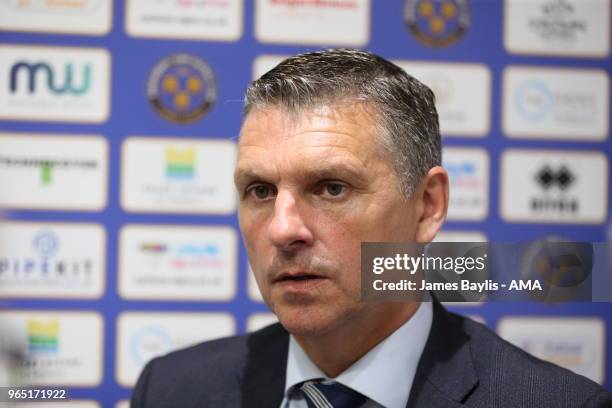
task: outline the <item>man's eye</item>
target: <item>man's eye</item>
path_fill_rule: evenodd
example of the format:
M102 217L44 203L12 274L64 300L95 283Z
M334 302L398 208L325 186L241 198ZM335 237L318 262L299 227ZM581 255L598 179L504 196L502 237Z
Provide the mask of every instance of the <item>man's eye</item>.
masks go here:
M256 198L260 200L264 200L268 198L274 193L270 190L272 190L269 186L263 185L260 185L262 184L251 187L248 192Z
M323 185L322 194L333 197L338 197L346 193L347 188L344 184L335 182L328 182Z

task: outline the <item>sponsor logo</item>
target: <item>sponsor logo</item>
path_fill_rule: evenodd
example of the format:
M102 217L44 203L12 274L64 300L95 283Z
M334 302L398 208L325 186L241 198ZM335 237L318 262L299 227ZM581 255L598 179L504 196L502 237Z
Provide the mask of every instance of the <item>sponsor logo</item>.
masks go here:
M167 148L165 153L166 165L166 175L168 179L188 180L192 180L195 175L196 151L194 148L179 149L173 148Z
M96 386L102 381L102 359L103 355L102 338L102 319L98 313L88 312L17 311L1 311L0 316L0 327L9 328L12 336L22 344L23 357L19 359L13 372L13 382L34 385L69 386Z
M559 365L602 384L604 370L603 359L605 340L604 326L602 320L589 318L520 318L508 317L501 320L498 330L500 336L529 353L539 358Z
M171 336L163 327L157 326L146 326L140 328L134 332L130 340L130 355L136 365L143 366L151 359L157 356L165 354L173 348L174 342Z
M92 122L98 123L107 119L109 110L110 77L110 58L106 50L70 47L48 47L9 45L1 45L0 50L0 117L8 119L57 121Z
M59 342L60 323L58 319L53 319L49 321L43 321L35 319L30 319L28 322L28 351L31 353L56 354L58 352Z
M87 257L56 257L60 244L60 239L51 231L43 230L34 236L32 246L38 256L21 257L8 255L0 255L0 280L4 275L9 276L13 279L17 278L25 280L36 281L46 281L51 280L58 281L69 281L74 284L80 281L84 285L91 284L93 272L93 262L91 258Z
M606 57L609 52L609 25L610 9L608 0L591 0L587 1L575 0L505 0L504 23L504 42L509 51L520 53L571 56L593 56Z
M132 386L145 365L150 359L174 350L215 338L231 335L235 333L235 323L232 315L221 313L148 313L128 312L121 314L117 322L117 354L116 373L117 381L123 386Z
M443 154L443 166L448 171L450 183L450 188L449 219L483 219L488 211L488 157L484 151L477 149L460 149L446 148Z
M157 0L153 3L149 0L128 0L126 11L126 29L129 34L135 36L166 38L182 38L205 39L225 41L233 41L238 39L242 33L243 0Z
M16 134L0 134L0 207L15 208L99 210L105 205L107 185L107 144L104 138L93 136L82 137L74 136L69 137ZM74 185L80 186L77 190Z
M534 179L544 193L557 192L554 196L546 194L531 198L531 207L534 212L547 212L545 211L560 212L577 213L579 209L579 197L571 195L571 187L574 183L576 177L567 165L564 164L556 168L549 165L545 165L534 174Z
M370 0L263 0L256 3L255 12L255 33L258 40L262 42L281 43L319 44L365 46L369 40L370 22Z
M217 100L217 87L214 74L210 66L200 58L187 54L177 54L165 58L156 64L149 77L147 87L148 99L158 114L169 121L185 124L194 122L204 117Z
M104 233L97 225L58 225L51 227L41 227L28 223L2 223L0 227L0 232L5 238L0 237L0 297L77 297L90 298L100 296L103 289L103 255Z
M597 223L605 220L607 209L607 159L599 152L544 151L538 150L512 150L503 154L502 159L501 214L507 220L542 222L556 222Z
M426 45L434 47L444 47L449 46L457 42L464 34L470 24L470 12L467 0L406 0L404 10L404 18L409 30L417 40Z
M65 64L62 77L63 83L51 65L45 62L41 62L31 63L23 61L18 61L10 67L10 89L11 93L17 93L19 84L18 81L19 77L27 79L27 93L32 94L36 92L37 84L37 78L44 80L43 87L46 85L46 89L53 94L58 95L69 93L77 96L85 94L89 91L91 83L91 64L85 64L82 68L80 76L75 72L74 64L69 63ZM73 83L75 76L79 76L81 80L80 84Z
M235 264L236 240L234 231L229 228L217 228L207 227L189 228L169 226L127 226L122 230L120 242L121 248L119 277L120 293L127 298L186 299L208 299L229 300L235 291ZM164 238L150 239L155 236Z
M510 67L504 71L503 110L503 129L510 137L560 139L593 140L603 140L607 137L608 127L608 77L603 71L579 69L553 69L518 67Z
M0 28L19 31L45 31L63 33L77 33L99 35L107 33L111 26L111 0L81 0L59 1L27 0L0 0Z
M68 158L53 158L17 157L12 157L0 154L0 167L11 168L38 168L40 176L39 179L41 185L48 186L52 184L53 180L53 170L60 169L64 171L77 169L81 171L95 171L98 166L97 160Z
M542 81L534 80L536 81L527 81L520 84L515 91L515 99L518 112L527 120L531 122L540 122L550 115L554 115L554 120L561 124L588 124L597 119L597 103L596 96L591 92L579 90L560 90L556 92L550 88L547 84Z
M396 63L408 73L432 89L436 98L436 107L438 112L441 132L443 136L459 135L464 136L483 137L489 132L489 119L491 84L491 75L489 69L481 64L427 63L416 61L397 61Z
M130 138L123 144L122 163L122 205L129 210L164 212L223 213L234 212L236 198L232 180L236 145L229 141L201 141L191 140Z
M578 36L588 31L588 22L584 19L578 18L575 14L575 6L572 2L565 0L548 1L540 5L540 16L531 16L528 21L528 26L543 40L549 41L556 40L566 42L575 42Z

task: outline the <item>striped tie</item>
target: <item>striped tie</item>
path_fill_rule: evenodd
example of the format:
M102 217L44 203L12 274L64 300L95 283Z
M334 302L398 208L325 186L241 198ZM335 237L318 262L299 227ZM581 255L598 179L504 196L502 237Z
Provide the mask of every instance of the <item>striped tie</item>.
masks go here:
M319 381L308 381L303 383L300 389L304 393L309 408L356 408L362 406L369 398L339 383L323 383Z

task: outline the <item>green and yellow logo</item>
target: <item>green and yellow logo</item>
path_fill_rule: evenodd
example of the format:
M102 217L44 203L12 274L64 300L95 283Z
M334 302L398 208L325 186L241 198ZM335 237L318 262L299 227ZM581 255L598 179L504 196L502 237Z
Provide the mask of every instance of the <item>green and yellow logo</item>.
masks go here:
M34 319L30 319L28 322L28 348L30 352L39 353L57 353L59 345L59 333L60 327L59 320L55 319L52 319L48 321L42 321Z

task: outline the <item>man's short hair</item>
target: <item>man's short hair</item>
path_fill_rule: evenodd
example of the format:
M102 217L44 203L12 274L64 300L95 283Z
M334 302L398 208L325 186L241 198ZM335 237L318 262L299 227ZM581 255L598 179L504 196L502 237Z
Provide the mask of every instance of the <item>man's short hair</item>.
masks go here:
M431 90L396 65L370 52L351 49L333 49L325 51L309 52L288 58L250 84L246 92L244 118L253 109L277 107L296 114L326 104L363 102L372 107L376 117L381 146L389 154L400 182L400 191L407 197L411 196L422 177L433 167L441 164L441 140L434 95Z

